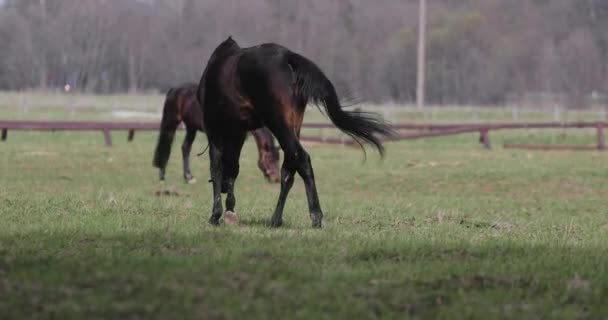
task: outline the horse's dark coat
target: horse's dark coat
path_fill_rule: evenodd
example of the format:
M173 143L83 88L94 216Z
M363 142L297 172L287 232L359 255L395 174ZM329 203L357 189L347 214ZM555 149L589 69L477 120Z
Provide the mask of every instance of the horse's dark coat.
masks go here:
M343 111L333 85L318 67L308 59L277 44L266 44L242 49L230 36L214 50L203 73L199 86L198 97L205 115L204 122L209 143L210 169L213 186L213 206L210 223L218 225L222 212L221 193L227 193L226 207L228 211L235 211L234 183L239 173L239 158L246 131L265 126L275 135L284 153L284 160L281 171L281 189L278 201L271 223L273 227L281 226L285 200L293 184L296 170L304 181L313 227L321 227L323 214L320 206L310 157L299 142L300 131L305 109L309 102L322 106L333 123L341 130L361 142L372 143L383 155L383 147L377 135L391 136L393 132L377 115L358 111Z

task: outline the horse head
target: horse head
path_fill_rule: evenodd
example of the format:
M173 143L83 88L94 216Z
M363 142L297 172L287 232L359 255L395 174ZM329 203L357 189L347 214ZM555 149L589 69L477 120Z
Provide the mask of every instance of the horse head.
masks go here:
M280 181L280 176L279 163L280 157L279 150L280 148L270 144L264 144L264 148L260 150L261 155L258 161L258 166L263 173L265 177L268 181L272 183L276 183Z

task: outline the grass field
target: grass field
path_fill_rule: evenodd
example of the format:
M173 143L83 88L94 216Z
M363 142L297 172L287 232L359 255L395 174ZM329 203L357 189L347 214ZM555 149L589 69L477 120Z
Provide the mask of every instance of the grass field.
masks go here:
M192 159L193 172L200 182L188 186L181 180L178 142L174 147L166 184L161 185L151 164L156 134L138 133L134 143L126 143L126 134L115 134L115 147L105 148L100 133L39 133L10 131L8 141L0 144L0 319L278 319L400 319L404 318L479 319L500 318L533 319L600 319L608 317L608 183L608 154L596 152L533 152L480 148L474 134L387 144L388 153L384 161L370 151L366 162L358 149L320 145L307 146L313 160L321 202L325 215L323 230L311 229L302 182L298 177L285 209L285 227L275 231L267 227L280 187L266 183L256 166L257 156L252 138L246 143L237 188L237 209L243 225L213 227L207 224L211 203L207 156ZM525 141L530 133L492 133L494 143L504 140ZM199 136L193 154L204 149L204 136ZM172 196L156 196L156 191L173 190ZM586 141L587 136L575 136L567 139Z

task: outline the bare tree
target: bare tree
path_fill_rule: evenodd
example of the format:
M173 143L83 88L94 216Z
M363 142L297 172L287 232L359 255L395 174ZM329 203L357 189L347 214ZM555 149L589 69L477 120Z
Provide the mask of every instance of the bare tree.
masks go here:
M218 43L231 34L245 47L265 42L276 42L305 55L316 62L336 82L341 93L350 93L360 100L381 101L391 100L413 102L416 98L416 32L418 0L313 0L307 1L285 0L121 0L6 0L0 11L0 89L57 88L69 82L78 90L100 93L148 90L162 90L181 82L198 80L209 54ZM438 0L428 2L427 101L433 104L473 103L480 104L501 104L511 97L537 93L568 96L568 106L585 107L591 94L608 95L608 2L604 0L527 0L515 1L493 0Z

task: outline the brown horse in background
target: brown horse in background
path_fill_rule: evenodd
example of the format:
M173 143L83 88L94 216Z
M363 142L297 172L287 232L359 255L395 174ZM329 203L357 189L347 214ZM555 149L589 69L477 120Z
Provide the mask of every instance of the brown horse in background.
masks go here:
M165 181L165 170L168 162L175 133L180 123L184 123L186 130L186 136L182 145L183 167L183 176L187 183L192 183L196 181L191 172L189 159L192 146L196 136L197 131L205 132L203 124L203 115L202 110L198 102L196 95L198 85L194 84L186 84L170 89L166 95L160 129L160 133L156 149L153 163L160 171L159 175L161 181ZM274 139L272 135L268 129L263 127L256 130L251 131L256 141L259 155L258 166L268 181L275 183L279 181L279 171L278 167L279 155L278 147L275 146Z

